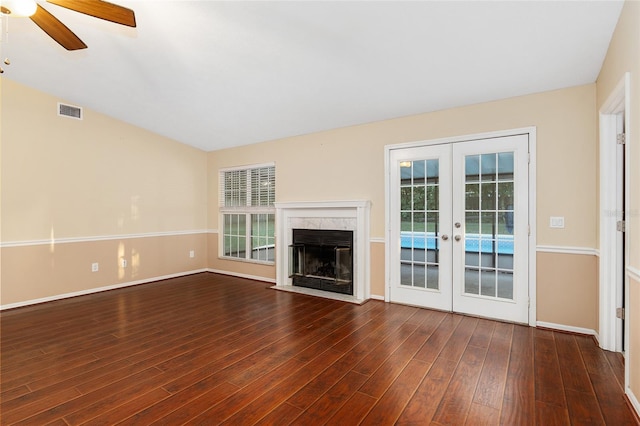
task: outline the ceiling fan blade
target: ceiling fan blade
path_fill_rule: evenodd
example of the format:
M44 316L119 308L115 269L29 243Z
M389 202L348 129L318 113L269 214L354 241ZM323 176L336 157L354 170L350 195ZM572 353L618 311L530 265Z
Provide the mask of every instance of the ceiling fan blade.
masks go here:
M135 15L133 10L104 1L100 0L46 0L50 3L78 12L101 19L120 24L132 27L136 27Z
M39 5L37 5L36 13L29 18L34 22L45 32L52 38L67 50L77 50L87 48L87 45L79 38L67 27L53 15Z

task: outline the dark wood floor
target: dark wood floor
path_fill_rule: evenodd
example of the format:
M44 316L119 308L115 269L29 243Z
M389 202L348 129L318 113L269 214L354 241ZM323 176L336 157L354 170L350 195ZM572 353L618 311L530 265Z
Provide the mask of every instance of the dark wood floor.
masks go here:
M426 424L636 425L622 392L623 360L619 355L599 350L591 338L375 301L360 306L272 290L262 283L208 273L2 312L1 318L1 423L30 425L123 424L271 424L275 425Z

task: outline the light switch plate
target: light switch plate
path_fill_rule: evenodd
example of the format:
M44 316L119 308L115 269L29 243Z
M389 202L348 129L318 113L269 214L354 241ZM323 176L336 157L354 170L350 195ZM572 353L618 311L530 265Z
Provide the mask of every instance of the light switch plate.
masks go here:
M548 225L552 228L564 228L564 217L550 217L550 225Z

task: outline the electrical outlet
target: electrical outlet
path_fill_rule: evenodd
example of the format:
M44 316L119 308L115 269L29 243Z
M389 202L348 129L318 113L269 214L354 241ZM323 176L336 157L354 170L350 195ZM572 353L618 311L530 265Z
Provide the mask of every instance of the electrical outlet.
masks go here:
M194 258L195 256L195 252L194 250L190 250L189 255L190 258Z
M126 268L127 266L127 260L123 258L121 260L121 266L122 268Z
M95 262L97 263L92 263L91 267L91 271L94 272L98 272L99 270L99 263Z

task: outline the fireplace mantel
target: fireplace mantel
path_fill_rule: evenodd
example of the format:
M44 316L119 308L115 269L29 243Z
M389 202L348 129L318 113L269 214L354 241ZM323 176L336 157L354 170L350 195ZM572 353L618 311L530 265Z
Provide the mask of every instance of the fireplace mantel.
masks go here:
M370 201L360 200L343 201L297 202L275 202L276 212L276 245L277 249L276 258L276 285L272 288L308 294L356 303L362 303L370 298L370 277L369 273L370 257L369 231L370 227ZM354 232L354 268L353 272L354 286L354 295L352 296L301 287L295 287L291 285L291 280L288 276L289 266L288 246L292 243L292 232L293 228L349 230Z

